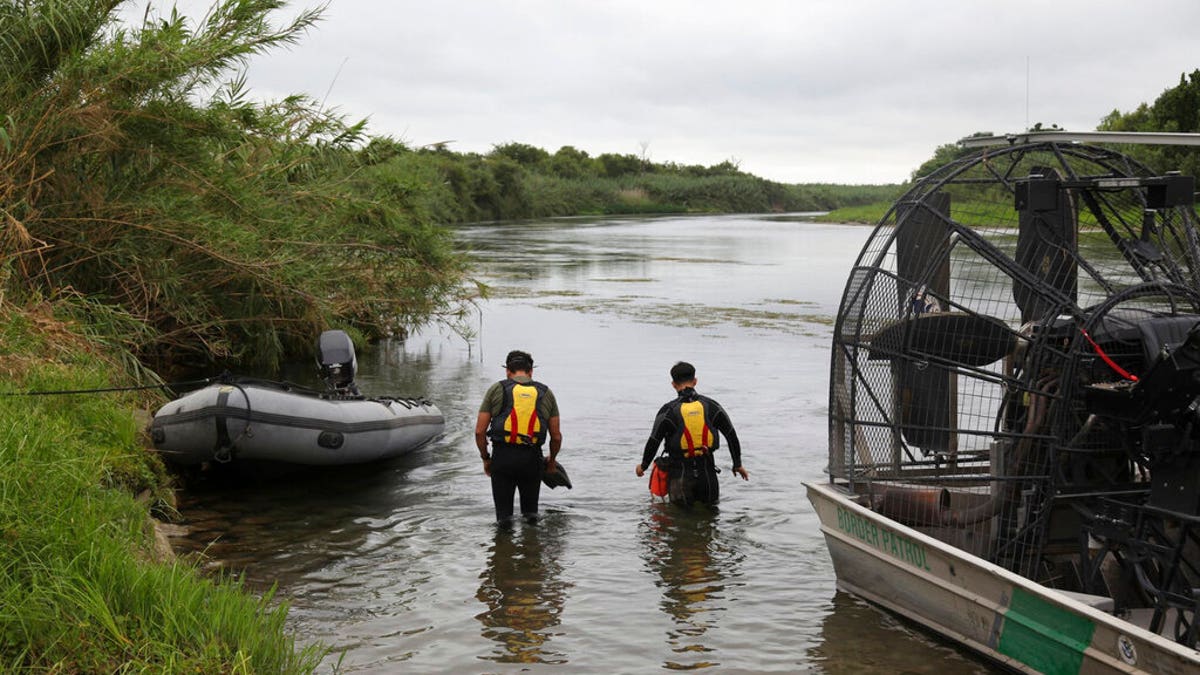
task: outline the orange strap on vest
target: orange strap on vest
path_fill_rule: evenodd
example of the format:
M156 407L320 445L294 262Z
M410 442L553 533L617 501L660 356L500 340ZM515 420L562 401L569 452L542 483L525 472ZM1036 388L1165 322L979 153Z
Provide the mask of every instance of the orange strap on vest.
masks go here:
M520 441L520 422L516 408L514 407L509 416L511 429L509 439L509 444L518 444ZM539 429L537 414L535 409L530 415L525 428L527 432L526 436L532 437Z
M507 434L507 441L512 445L533 443L541 431L541 424L537 414L538 389L530 384L515 384L511 389L512 407L507 419L504 430ZM524 427L522 427L522 417L526 417Z
M705 454L711 446L712 434L707 422L703 403L697 400L680 404L680 412L683 422L681 445L685 457L689 458Z

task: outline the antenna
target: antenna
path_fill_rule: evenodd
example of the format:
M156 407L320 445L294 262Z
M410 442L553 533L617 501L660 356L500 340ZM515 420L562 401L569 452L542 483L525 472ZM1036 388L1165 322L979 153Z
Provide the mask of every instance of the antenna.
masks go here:
M1165 145L1200 146L1200 133L1168 132L1111 132L1107 131L1073 132L1058 130L1045 130L995 136L962 138L957 142L960 147L967 148L1018 145L1041 142L1076 142L1122 144Z
M348 60L348 57L345 57L339 66L325 93L325 94L321 101L319 110L324 111L325 109L325 103L333 88L344 66Z
M1026 61L1026 76L1025 99L1025 124L1024 128L1027 132L1030 128L1029 106L1030 96L1030 58L1027 54Z

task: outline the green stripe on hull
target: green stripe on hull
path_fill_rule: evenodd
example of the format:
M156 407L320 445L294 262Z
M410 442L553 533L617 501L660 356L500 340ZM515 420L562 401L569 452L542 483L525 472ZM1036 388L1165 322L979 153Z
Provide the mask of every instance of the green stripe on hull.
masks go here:
M1080 670L1085 650L1089 646L1095 627L1092 621L1049 603L1017 587L1004 618L1004 624L998 645L1000 653L1009 656L1046 675L1076 675Z

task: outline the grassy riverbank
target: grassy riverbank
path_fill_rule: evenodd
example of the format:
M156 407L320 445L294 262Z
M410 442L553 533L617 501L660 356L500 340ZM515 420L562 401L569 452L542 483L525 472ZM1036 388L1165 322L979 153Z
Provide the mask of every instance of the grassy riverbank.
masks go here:
M1002 202L978 200L960 196L958 200L952 202L955 221L964 225L974 227L1011 227L1011 215L1006 204ZM820 222L877 225L894 204L889 201L842 208L818 216L814 219ZM1079 225L1083 228L1098 226L1093 215L1085 210L1078 217Z
M819 222L875 225L886 213L893 203L889 201L839 208L820 215L813 218Z
M144 406L145 395L111 393L67 396L4 396L0 407L0 671L108 672L285 673L312 672L323 653L315 647L298 650L284 630L286 608L269 597L260 599L244 592L236 580L203 578L193 563L174 559L158 545L146 512L170 513L170 487L161 463L144 449L143 426L129 412ZM105 388L124 383L123 368L44 306L25 311L0 305L0 357L5 393Z

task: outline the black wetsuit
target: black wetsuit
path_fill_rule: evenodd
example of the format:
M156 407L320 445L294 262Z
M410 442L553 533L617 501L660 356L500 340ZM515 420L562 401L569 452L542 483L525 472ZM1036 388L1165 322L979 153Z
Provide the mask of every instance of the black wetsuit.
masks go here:
M668 453L668 488L671 501L685 506L697 501L715 505L719 499L719 486L713 453L719 448L719 435L714 433L707 451L692 457L686 457L680 441L684 433L684 425L681 409L682 404L697 401L703 402L706 425L726 437L734 469L741 467L741 448L736 432L728 415L717 401L699 394L689 387L680 391L676 399L663 405L656 416L653 428L644 448L642 468L649 468L661 444L665 441Z

